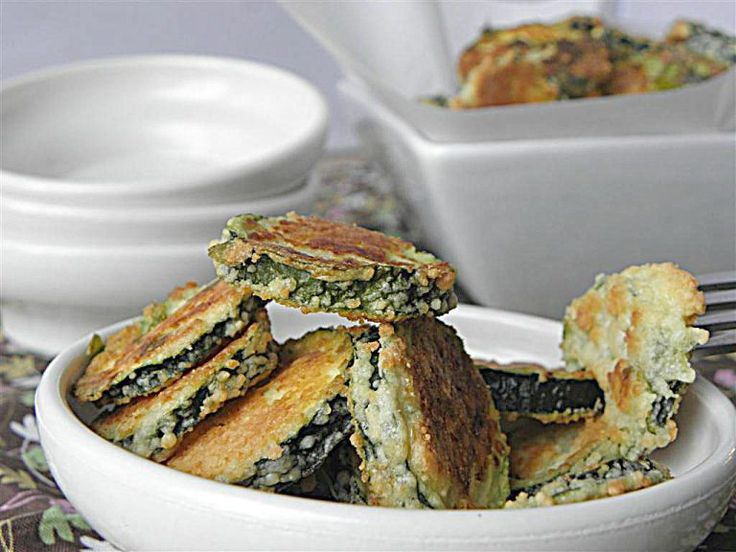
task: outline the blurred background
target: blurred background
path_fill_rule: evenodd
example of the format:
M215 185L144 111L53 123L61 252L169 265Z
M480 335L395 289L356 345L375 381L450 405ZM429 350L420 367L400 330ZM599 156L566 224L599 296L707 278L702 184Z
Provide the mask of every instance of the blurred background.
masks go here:
M292 71L316 85L327 98L331 111L328 148L352 147L357 141L344 115L335 86L341 73L336 62L314 38L287 14L283 7L272 1L201 1L171 2L157 0L152 2L128 1L24 1L4 0L0 5L2 65L0 70L4 79L46 66L102 56L173 52L242 57L275 65ZM609 10L614 16L641 21L646 28L663 29L678 17L695 19L729 32L736 31L736 3L729 0L621 0L610 4ZM587 3L582 0L576 3L582 7ZM478 21L478 28L488 21Z
M736 3L726 0L530 0L387 2L213 1L0 2L2 95L2 330L23 344L51 354L78 335L130 315L186 279L210 280L214 270L203 250L229 217L246 211L275 216L293 210L359 224L407 238L455 265L465 302L558 318L571 298L584 291L597 274L647 262L674 261L696 274L726 270L736 265L736 98L734 94L736 42L717 33L736 34ZM485 27L503 28L530 22L555 23L576 15L599 15L610 27L591 25L602 34L566 35L537 47L553 57L539 77L540 89L561 88L552 97L472 104L472 79L456 72L461 55ZM592 43L603 55L603 78L550 73L572 43L574 64ZM693 49L723 43L728 61L717 61L682 44L661 42L677 19L691 20L715 30L696 31ZM610 91L615 76L629 72L644 80L621 78L622 91ZM465 101L470 109L445 109L436 103ZM86 60L99 60L70 69L46 69ZM112 61L112 56L173 55Z

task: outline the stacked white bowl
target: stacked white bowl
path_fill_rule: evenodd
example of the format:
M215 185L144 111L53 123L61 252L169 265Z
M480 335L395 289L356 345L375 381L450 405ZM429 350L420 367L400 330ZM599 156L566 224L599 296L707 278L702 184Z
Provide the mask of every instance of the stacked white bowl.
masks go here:
M20 345L45 354L56 354L63 346L91 330L133 314L150 301L162 298L173 287L188 280L207 281L215 275L205 250L209 241L217 237L229 217L246 211L270 216L293 210L307 213L315 196L315 183L308 174L321 153L327 128L327 107L321 95L309 83L280 69L241 60L186 56L142 56L96 60L50 70L5 82L0 90L2 141L2 159L0 163L0 295L3 332Z

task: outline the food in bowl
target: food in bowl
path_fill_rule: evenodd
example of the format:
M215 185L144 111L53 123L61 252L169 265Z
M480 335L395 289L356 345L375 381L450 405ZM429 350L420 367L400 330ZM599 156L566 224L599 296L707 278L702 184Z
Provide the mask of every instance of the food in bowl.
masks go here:
M270 323L265 309L258 309L252 322L211 358L199 366L188 371L173 383L159 392L141 398L97 419L92 426L99 435L139 455L161 461L172 455L185 434L191 431L204 419L221 408L227 400L243 395L248 389L267 377L276 367L277 359L276 348L270 333Z
M512 453L512 486L525 487L548 480L563 473L584 473L602 462L623 458L633 461L673 442L678 432L673 416L677 411L683 394L696 375L689 362L690 351L707 341L709 332L691 325L705 309L704 297L697 287L697 281L688 273L669 263L630 267L618 274L598 277L594 286L570 304L565 314L562 347L566 370L585 370L593 376L603 392L605 405L601 417L565 426L548 426L529 424L510 434Z
M568 99L663 91L706 80L726 70L734 61L733 38L692 23L676 22L667 40L659 41L632 36L606 24L598 18L577 16L552 24L528 24L506 29L484 29L480 37L461 54L457 69L461 89L456 96L449 98L438 97L425 99L427 103L461 109L513 104L544 102Z
M378 273L377 244L396 244L452 277L445 291L451 294L454 271L449 265L379 233L292 214L274 219L245 215L230 220L221 240L209 248L215 265L239 268L232 284L221 279L201 289L183 288L189 299L146 310L159 313L133 325L130 339L91 348L94 356L76 385L76 396L111 410L90 425L104 437L137 454L200 477L280 493L361 504L408 508L513 508L561 504L630 492L668 479L668 470L650 461L649 453L677 437L673 416L693 375L688 352L707 339L707 332L691 326L703 309L703 298L693 277L670 263L632 267L619 274L598 278L593 288L571 303L566 315L563 345L567 365L555 371L523 363L508 365L470 359L454 329L433 317L444 309L392 312L388 319L376 317L373 309L348 308L347 317L379 321L379 325L322 328L274 346L264 305L270 298L308 311L335 312L334 303L292 301L267 286L265 270L256 286L246 280L264 255L287 261L269 273L279 288L296 289L297 280L314 288L341 276L345 289ZM196 343L216 325L246 320L234 335L226 334L200 358L180 365L177 373L142 391L130 404L104 399L104 393L119 373L132 382L140 377L128 360L158 341L174 341L179 327L187 344L175 354L197 351ZM429 287L425 264L398 263L406 282L419 273ZM146 419L132 430L123 437L121 429L138 415ZM99 358L104 358L105 385L89 385L100 380ZM151 360L153 367L168 355L168 351ZM337 268L356 269L345 277ZM151 327L141 336L143 322Z
M182 375L186 371L200 364L246 327L263 302L246 290L234 288L223 282L217 281L204 288L178 308L168 317L135 342L135 346L124 349L120 358L101 361L94 359L75 386L75 397L82 402L94 402L99 406L128 403L134 398L151 394Z
M216 415L209 418L187 437L181 447L167 463L170 467L196 475L229 483L238 483L256 488L278 490L314 473L337 445L351 433L352 427L346 399L347 367L353 356L352 342L344 328L332 330L326 329L314 331L296 340L290 340L282 346L279 371L265 385L246 395L243 400L232 402Z
M566 423L592 417L602 412L604 401L603 393L593 376L586 370L571 371L559 370L549 370L540 365L527 363L500 364L492 361L475 360L475 365L492 394L496 406L505 418L512 421L519 417L530 417L544 423Z
M378 322L399 320L424 314L441 315L452 309L458 303L454 291L455 271L450 265L398 238L355 226L290 213L283 217L265 217L254 215L240 215L229 220L220 241L209 246L209 254L214 262L218 276L228 282L253 289L257 295L306 312L333 312L350 319L364 319Z
M635 461L621 459L604 463L592 470L581 474L564 474L548 482L516 492L514 497L503 506L509 509L548 506L578 502L614 496L651 486L671 478L669 471L666 467L648 458L642 458Z
M487 508L501 506L508 495L508 448L492 398L454 329L430 317L422 316L397 323L354 329L355 356L350 371L349 404L355 427L351 440L360 458L360 475L365 487L365 502L372 505L417 508Z

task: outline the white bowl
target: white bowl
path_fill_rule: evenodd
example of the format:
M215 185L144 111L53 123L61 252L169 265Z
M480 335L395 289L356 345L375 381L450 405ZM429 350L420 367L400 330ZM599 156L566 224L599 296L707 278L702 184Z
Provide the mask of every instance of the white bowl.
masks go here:
M251 199L277 194L298 186L321 153L327 122L327 107L321 95L311 84L283 70L261 64L235 59L174 55L98 59L46 70L6 82L0 91L2 135L2 179L4 196L23 197L40 202L115 206L161 202L167 205Z
M81 246L58 246L18 242L3 238L0 268L0 290L3 331L12 341L26 349L52 356L81 336L113 320L134 315L146 304L163 298L172 288L189 280L205 283L214 277L214 270L206 252L207 242L178 245L135 245L107 247Z
M673 469L676 479L641 491L587 503L527 510L421 511L352 506L272 494L205 480L144 460L99 438L80 421L70 405L69 392L82 367L86 337L67 349L48 366L37 391L36 408L42 444L54 476L67 498L104 537L123 549L194 550L280 549L553 550L691 550L711 531L724 512L736 484L736 414L729 400L712 385L700 377L687 393L678 417L680 437L659 456ZM507 360L530 360L555 365L559 360L560 325L554 321L463 305L444 318L457 328L471 354ZM272 323L279 339L296 336L310 328L342 321L336 316L304 314L271 305ZM105 336L123 326L123 322L101 331Z
M319 182L316 178L310 177L298 188L273 196L243 201L213 204L205 203L194 205L169 206L156 204L130 208L117 209L109 207L61 205L5 196L0 204L0 224L4 239L25 243L70 246L111 246L141 244L161 245L168 244L188 244L199 243L205 245L211 240L219 237L226 222L231 216L242 213L255 213L263 215L281 215L292 210L303 213L309 212L319 190Z
M457 267L460 281L473 299L483 305L560 318L568 298L582 294L598 272L616 272L628 265L671 259L695 273L725 271L736 266L736 185L736 136L732 133L505 141L466 143L439 143L422 137L357 84L345 80L338 85L360 133L399 184L421 220L430 246Z

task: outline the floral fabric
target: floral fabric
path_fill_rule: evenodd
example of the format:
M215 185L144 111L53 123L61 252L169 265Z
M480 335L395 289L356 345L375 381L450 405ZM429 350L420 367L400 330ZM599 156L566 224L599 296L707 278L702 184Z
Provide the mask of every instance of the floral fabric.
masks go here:
M116 550L95 532L64 497L53 480L40 445L34 412L34 392L48 361L17 349L0 332L0 552L46 552L88 550ZM314 210L317 214L399 234L416 241L416 228L410 224L410 214L394 194L389 183L375 167L358 158L342 157L323 161L317 172L324 186ZM730 399L736 402L736 357L723 357L700 364L699 371L714 382ZM736 551L736 496L722 521L697 549L705 551Z

